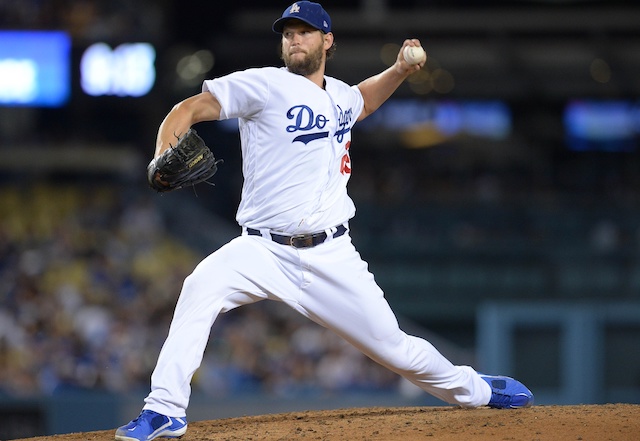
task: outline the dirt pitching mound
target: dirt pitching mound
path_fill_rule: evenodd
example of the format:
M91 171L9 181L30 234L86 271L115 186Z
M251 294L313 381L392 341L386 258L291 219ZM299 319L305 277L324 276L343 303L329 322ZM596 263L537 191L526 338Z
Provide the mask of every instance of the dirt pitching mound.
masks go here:
M498 410L486 408L468 410L451 407L371 408L297 412L270 415L230 418L217 420L190 422L187 434L182 437L181 441L249 441L305 440L340 441L374 440L395 441L502 441L506 440L525 441L636 441L640 439L640 405L630 404L609 404L604 405L554 406L540 406L519 410ZM29 438L28 441L110 441L114 439L114 430Z

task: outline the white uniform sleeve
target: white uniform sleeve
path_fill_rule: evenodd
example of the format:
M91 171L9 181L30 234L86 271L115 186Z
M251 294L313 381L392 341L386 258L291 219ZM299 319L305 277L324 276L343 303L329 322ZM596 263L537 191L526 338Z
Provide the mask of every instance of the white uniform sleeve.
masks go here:
M220 118L221 120L235 118L251 118L257 116L264 108L269 96L269 85L265 74L262 69L249 69L243 71L235 72L219 78L204 81L202 88L203 92L209 91L220 103L222 108Z
M354 85L350 87L354 92L353 103L352 107L355 118L354 117L352 126L357 120L362 112L364 108L364 99L358 85Z

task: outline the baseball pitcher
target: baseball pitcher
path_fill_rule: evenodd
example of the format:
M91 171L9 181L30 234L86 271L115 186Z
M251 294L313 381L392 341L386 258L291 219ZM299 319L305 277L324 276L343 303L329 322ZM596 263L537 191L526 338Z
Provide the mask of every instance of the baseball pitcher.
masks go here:
M239 118L244 183L236 218L243 233L201 261L184 282L169 331L151 378L151 389L140 416L116 430L116 441L148 441L158 437L179 437L187 431L186 411L189 403L192 377L200 365L213 323L220 314L263 299L282 302L319 325L330 329L371 358L444 402L466 407L521 408L533 404L533 395L523 384L509 377L478 374L472 367L453 365L428 342L403 332L383 293L350 239L349 222L356 212L346 189L352 170L350 158L352 127L380 107L409 76L423 67L427 58L418 39L406 39L393 66L353 86L325 74L325 65L335 49L330 16L320 4L301 0L289 6L273 24L273 31L280 35L283 67L252 68L203 82L202 92L174 105L159 127L154 158L148 169L149 184L160 192L191 185L188 176L195 170L193 183L211 178L217 162L191 127L200 122ZM405 47L417 47L411 58L405 58ZM192 146L183 154L183 145Z

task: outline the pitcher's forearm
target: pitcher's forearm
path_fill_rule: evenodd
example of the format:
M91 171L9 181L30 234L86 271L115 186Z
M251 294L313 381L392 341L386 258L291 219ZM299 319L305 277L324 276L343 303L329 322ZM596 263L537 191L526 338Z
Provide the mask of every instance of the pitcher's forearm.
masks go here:
M155 155L156 157L176 143L178 137L184 134L193 125L199 122L219 120L221 108L219 103L211 93L207 92L203 92L199 94L186 99L174 106L164 119L159 128L156 143Z

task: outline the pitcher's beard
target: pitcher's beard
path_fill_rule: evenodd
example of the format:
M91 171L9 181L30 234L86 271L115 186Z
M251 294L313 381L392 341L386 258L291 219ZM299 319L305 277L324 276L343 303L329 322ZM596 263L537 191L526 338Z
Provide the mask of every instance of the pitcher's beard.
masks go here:
M310 75L316 72L320 69L322 61L322 54L323 48L318 48L320 49L309 53L301 59L294 59L289 55L282 55L286 66L290 72L304 76Z

